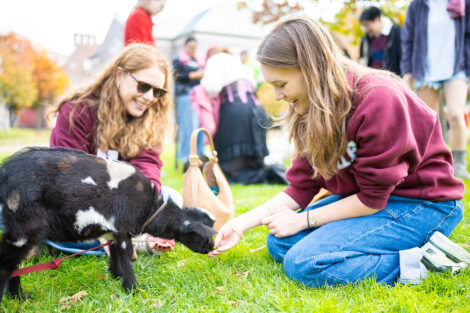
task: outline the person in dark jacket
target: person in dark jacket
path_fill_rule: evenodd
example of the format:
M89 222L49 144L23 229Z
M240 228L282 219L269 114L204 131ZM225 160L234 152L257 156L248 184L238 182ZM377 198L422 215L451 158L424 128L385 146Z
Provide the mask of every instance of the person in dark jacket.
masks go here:
M366 31L366 35L362 39L360 46L360 63L363 65L378 69L386 69L400 76L401 42L401 28L399 25L393 24L387 19L382 19L380 9L376 7L369 7L362 12L360 19L360 21Z
M173 58L173 71L175 82L176 118L178 127L177 134L177 153L176 157L177 161L185 162L189 159L190 147L190 137L192 132L199 127L198 116L192 107L189 95L193 87L200 84L200 81L204 74L203 64L196 56L197 45L198 43L195 37L189 37L184 41L184 46L177 57ZM203 145L203 138L202 134L198 138L198 153L202 155Z
M443 90L447 112L446 116L450 129L449 143L452 148L454 175L463 179L470 179L470 174L467 169L467 151L466 147L467 139L467 128L464 115L467 96L467 77L470 73L470 0L415 0L410 3L407 14L402 36L402 49L403 53L401 68L403 78L411 88L415 89L418 95L434 111L439 112L440 90Z

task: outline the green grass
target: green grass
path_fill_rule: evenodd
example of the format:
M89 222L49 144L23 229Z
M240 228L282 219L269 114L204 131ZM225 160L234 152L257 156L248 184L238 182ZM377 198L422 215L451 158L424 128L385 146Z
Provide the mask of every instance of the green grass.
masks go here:
M49 138L51 131L50 129L41 129L35 130L23 128L12 128L8 131L0 131L0 146L25 145L41 143L49 143Z
M256 252L249 252L264 245L267 232L266 227L258 227L247 232L241 243L230 251L212 259L192 252L178 243L176 250L159 256L141 255L133 264L135 273L140 286L132 296L121 289L120 280L113 280L107 270L107 259L99 257L78 257L66 260L57 271L43 271L22 276L24 291L32 293L32 297L23 303L5 296L0 307L4 312L58 312L67 310L62 308L61 299L85 290L87 294L69 310L75 312L291 312L470 312L470 271L454 276L446 274L430 273L427 279L419 286L387 286L368 280L355 285L310 289L289 280L283 272L281 265L274 262L269 256L266 248ZM232 186L237 215L257 206L282 190L283 186L242 186ZM174 165L172 148L168 148L163 155L165 176L162 183L181 191L182 186L181 166L177 171ZM450 238L459 243L470 244L470 213L466 211L465 216ZM53 256L40 256L22 264L24 266L50 261ZM465 207L469 208L469 193L470 181L466 181Z

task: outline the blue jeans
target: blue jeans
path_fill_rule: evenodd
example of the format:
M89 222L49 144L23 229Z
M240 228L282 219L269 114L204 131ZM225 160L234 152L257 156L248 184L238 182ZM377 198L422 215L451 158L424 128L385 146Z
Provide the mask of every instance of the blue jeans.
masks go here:
M177 149L177 160L184 162L189 159L190 149L190 138L192 133L195 129L199 128L199 120L196 112L193 110L190 99L189 94L184 94L176 97L176 110L178 130L177 133L178 142ZM197 150L198 154L202 154L204 145L203 138L203 134L199 134L197 144Z
M390 283L395 282L400 273L399 260L399 251L422 246L436 230L448 236L456 226L463 219L463 206L461 201L434 202L418 199L390 196L386 208L372 215L332 222L315 229L308 229L291 236L283 238L278 238L268 234L267 245L270 255L278 262L283 262L284 270L289 278L311 287L317 287L340 284L355 283L366 278L374 277L377 282ZM332 195L304 209L313 210L333 202L340 200L342 196Z
M45 239L45 243L57 249L64 251L68 253L77 253L97 246L101 243L97 239L93 240L76 242L53 242ZM161 191L164 201L167 201L170 197L178 206L182 207L183 203L182 196L175 190L171 188L166 186L162 186ZM100 248L95 250L83 253L86 255L95 255L104 256L106 255L103 248ZM0 205L0 230L3 230L2 209Z
M457 79L464 80L466 83L468 80L467 75L465 71L463 70L454 74L451 78L444 80L437 81L419 80L415 80L414 82L414 86L415 90L422 89L420 88L426 87L431 88L437 90L441 88L446 84L451 81Z

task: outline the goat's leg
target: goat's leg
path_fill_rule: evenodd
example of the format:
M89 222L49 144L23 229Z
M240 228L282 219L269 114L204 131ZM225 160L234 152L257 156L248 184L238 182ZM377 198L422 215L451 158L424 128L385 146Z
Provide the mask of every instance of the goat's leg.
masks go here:
M122 282L122 287L128 291L131 291L137 287L137 281L136 281L131 262L132 259L133 249L131 238L126 234L114 234L115 242L115 254L110 256L115 259L110 263L116 262L118 265L121 272Z
M113 277L115 278L122 277L122 272L120 267L120 263L118 262L119 256L119 252L116 250L120 248L116 245L116 242L113 242L110 247L109 270Z
M30 293L23 293L23 291L21 287L21 283L20 276L15 277L11 278L7 281L6 294L11 296L12 297L17 298L21 300L25 300L29 298L31 295Z
M9 234L4 234L1 242L0 243L0 303L6 286L6 293L16 298L24 299L26 298L22 291L20 279L21 278L17 277L10 279L10 276L15 269L17 269L19 264L26 256L30 250L34 247L35 243L29 242L21 246L11 244L7 239Z

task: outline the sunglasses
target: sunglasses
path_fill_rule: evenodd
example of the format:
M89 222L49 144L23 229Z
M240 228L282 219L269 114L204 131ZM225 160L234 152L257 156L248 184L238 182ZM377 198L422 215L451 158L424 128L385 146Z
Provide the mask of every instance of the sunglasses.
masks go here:
M129 72L125 70L123 71L128 74L131 78L135 80L137 84L137 91L142 94L148 93L147 92L151 89L153 89L153 97L158 99L159 98L165 95L168 91L164 89L155 87L145 82L139 81L134 75Z

